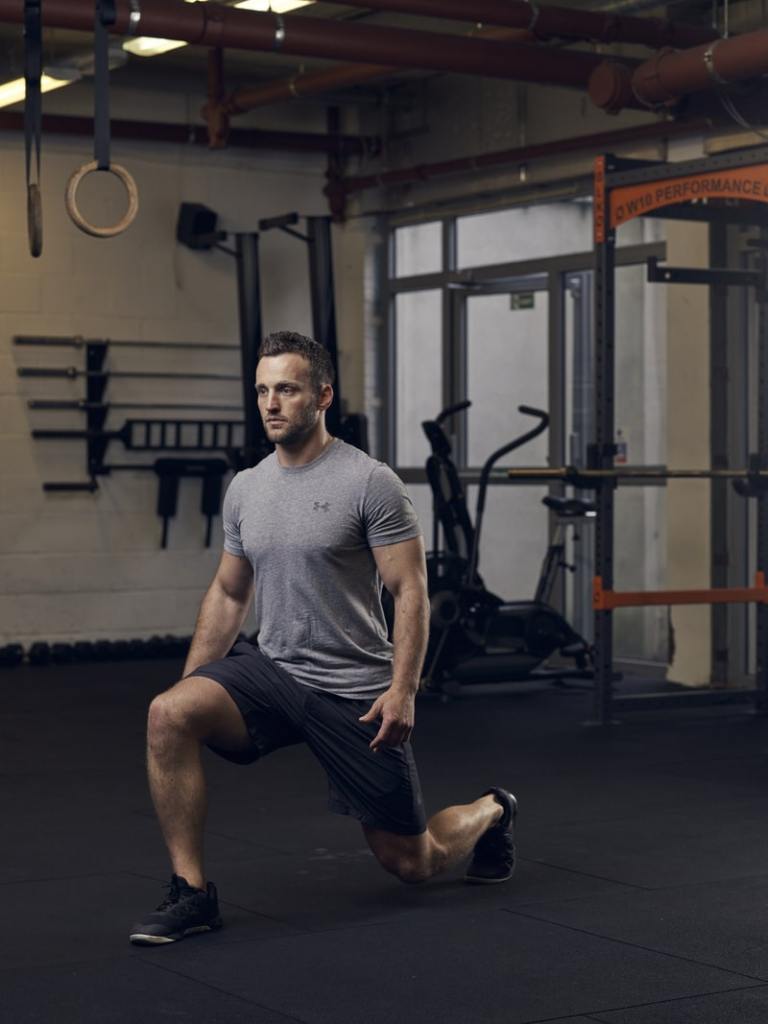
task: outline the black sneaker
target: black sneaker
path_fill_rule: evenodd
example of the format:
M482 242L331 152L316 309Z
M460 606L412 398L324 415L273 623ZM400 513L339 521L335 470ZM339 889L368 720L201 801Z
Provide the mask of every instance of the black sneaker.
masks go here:
M485 884L504 882L512 877L515 867L514 823L517 812L517 801L513 795L502 789L494 787L486 792L492 794L504 810L501 818L483 834L475 845L472 858L464 877L467 882Z
M222 927L222 920L219 914L216 887L208 881L206 890L192 888L183 877L174 874L168 887L168 894L155 911L150 913L139 923L133 926L129 938L132 943L140 945L164 944L177 941L191 934L210 931Z

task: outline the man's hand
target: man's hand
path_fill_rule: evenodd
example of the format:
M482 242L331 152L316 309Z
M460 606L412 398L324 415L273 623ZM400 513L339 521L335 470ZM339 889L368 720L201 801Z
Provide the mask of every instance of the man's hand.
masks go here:
M380 719L381 725L377 734L368 746L375 752L384 746L396 747L406 742L410 737L414 726L415 714L415 695L390 689L377 698L367 713L360 717L359 721L368 723Z

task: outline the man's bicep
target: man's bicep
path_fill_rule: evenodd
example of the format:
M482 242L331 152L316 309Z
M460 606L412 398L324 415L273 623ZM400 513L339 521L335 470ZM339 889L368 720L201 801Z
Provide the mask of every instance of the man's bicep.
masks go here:
M396 596L402 587L409 585L423 587L426 593L426 566L423 539L419 536L397 543L373 547L372 552L380 575L385 586L390 593Z
M253 572L251 564L247 558L233 555L224 551L216 573L214 582L233 600L245 602L250 598L253 586Z

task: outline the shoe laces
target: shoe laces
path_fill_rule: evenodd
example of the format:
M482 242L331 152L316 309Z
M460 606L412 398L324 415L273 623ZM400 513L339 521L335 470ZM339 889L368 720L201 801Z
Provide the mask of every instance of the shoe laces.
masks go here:
M157 911L165 911L176 905L181 900L181 886L175 875L169 883L165 883L164 887L169 890L157 908Z

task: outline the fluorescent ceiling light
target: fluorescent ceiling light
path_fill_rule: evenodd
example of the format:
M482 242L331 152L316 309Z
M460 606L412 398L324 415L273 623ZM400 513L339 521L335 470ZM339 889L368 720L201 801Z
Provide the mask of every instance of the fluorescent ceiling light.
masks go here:
M48 92L70 84L80 79L81 75L77 69L67 68L48 68L41 74L41 92ZM26 94L26 86L24 77L0 84L0 108L19 103L24 101Z
M261 11L267 11L271 10L275 13L284 13L307 5L313 2L313 0L270 0L241 0L233 5L238 8Z
M186 42L152 37L138 37L123 41L123 49L137 56L146 57L152 57L188 45ZM233 5L240 8L265 12L270 11L279 14L312 4L315 0L241 0ZM186 0L186 2L205 2L205 0Z
M128 52L134 55L144 57L152 57L188 45L185 41L171 40L162 38L148 37L142 36L123 41L123 49Z

